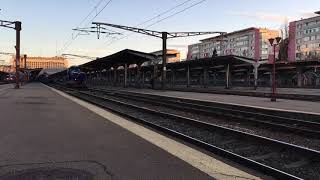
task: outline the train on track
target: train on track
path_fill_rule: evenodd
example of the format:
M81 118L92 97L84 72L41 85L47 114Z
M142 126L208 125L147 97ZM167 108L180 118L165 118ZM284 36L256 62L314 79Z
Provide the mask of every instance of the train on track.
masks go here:
M77 66L71 66L71 67L67 69L67 81L66 83L67 87L78 88L84 88L86 87L85 82L86 78L86 74Z
M86 85L86 73L82 71L80 67L78 66L71 66L66 70L62 71L50 76L46 73L39 75L38 80L43 83L48 84L53 83L58 84L71 88L80 88L80 89L88 87Z

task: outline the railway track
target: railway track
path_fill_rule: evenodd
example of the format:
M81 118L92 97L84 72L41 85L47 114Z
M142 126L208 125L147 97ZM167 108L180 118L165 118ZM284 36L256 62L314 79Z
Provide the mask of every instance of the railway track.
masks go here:
M279 179L320 179L320 152L318 151L279 141L224 127L177 115L163 112L132 104L94 94L89 91L80 91L72 89L58 88L74 96L128 118L153 128L184 140L194 144L209 151L232 160L250 168Z
M211 89L211 90L204 88L191 88L193 87L185 88L181 88L175 87L177 88L168 88L168 90L185 92L189 92L206 93L220 94L229 95L245 96L258 97L271 98L272 94L268 92L245 91L238 90L229 90L227 91L215 89ZM319 102L320 100L320 96L318 95L297 94L290 94L277 93L276 96L276 98L282 99L299 100L315 102Z
M112 94L113 96L141 102L173 108L207 116L212 116L226 119L226 117L228 121L235 121L243 123L248 123L260 126L265 126L270 128L274 130L280 130L283 132L288 132L296 134L301 136L305 136L313 138L320 139L320 123L314 122L318 120L320 122L320 116L307 117L303 117L300 115L295 115L281 114L277 115L276 116L277 112L268 111L256 109L246 109L243 107L234 107L230 105L225 107L222 105L213 103L197 101L171 97L167 97L148 94L142 94L130 92L120 91L108 91L100 89L88 89L91 91L95 91L108 94ZM314 119L314 121L300 119L298 118L303 118Z

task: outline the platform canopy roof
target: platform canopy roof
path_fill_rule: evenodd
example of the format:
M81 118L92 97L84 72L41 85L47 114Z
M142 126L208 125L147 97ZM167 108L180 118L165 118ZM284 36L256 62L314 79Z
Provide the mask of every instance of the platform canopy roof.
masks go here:
M122 66L126 64L128 65L135 64L141 64L147 61L150 61L156 58L156 55L148 53L133 50L127 49L121 51L111 55L105 57L99 58L96 60L91 61L82 65L80 65L81 68L91 70L98 70L109 69L112 67L117 67Z
M204 58L195 60L188 60L180 62L170 63L168 65L169 69L171 67L180 68L185 67L189 65L191 67L208 66L209 67L223 65L228 65L226 64L233 65L238 65L242 64L250 66L249 67L255 63L254 59L238 56L232 55L228 55L226 56L220 56L208 58Z
M290 67L288 66L295 67L299 67L297 66L304 67L319 67L320 65L320 60L304 60L302 61L292 61L294 62L286 61L276 61L276 67ZM262 64L262 67L271 67L272 65L272 63L265 63L267 64Z
M1 71L0 70L0 75L5 75L9 74L9 73Z

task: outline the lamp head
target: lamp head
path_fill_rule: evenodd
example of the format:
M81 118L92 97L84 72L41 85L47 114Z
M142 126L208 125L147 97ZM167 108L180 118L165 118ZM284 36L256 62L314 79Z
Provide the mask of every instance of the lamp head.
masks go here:
M276 41L278 45L279 44L281 40L281 37L276 37Z
M274 42L275 39L274 38L270 38L269 41L270 45L272 46Z

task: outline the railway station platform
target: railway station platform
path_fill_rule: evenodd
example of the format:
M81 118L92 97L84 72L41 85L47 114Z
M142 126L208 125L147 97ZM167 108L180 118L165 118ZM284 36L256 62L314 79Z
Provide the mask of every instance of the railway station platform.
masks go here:
M164 90L141 89L131 88L120 88L108 87L107 90L127 91L132 92L139 93L143 93L157 95L189 99L227 104L242 106L246 106L256 108L266 109L270 110L292 112L320 115L320 102L315 102L298 100L282 99L277 99L277 102L271 102L270 98L262 97L257 97L236 95L224 94L219 94L199 92L188 92L184 91ZM290 90L290 92L295 93L299 93L303 89L294 91ZM317 94L317 90L309 90L313 92L311 93ZM103 88L102 86L97 88Z
M186 88L187 87L181 86L176 86L174 87L170 87L166 89L170 90L179 91L191 92L195 92L210 93L216 94L237 95L245 96L260 97L270 97L271 95L271 88L269 87L258 87L258 89L254 90L253 87L233 87L229 89L226 89L225 86L216 86L203 88L202 86L194 86ZM282 99L300 100L309 101L320 101L320 89L312 88L277 88L276 93L277 98Z
M253 87L241 87L235 86L229 89L226 89L225 86L215 86L204 88L200 86L199 86L188 87L191 89L192 89L213 91L223 91L227 93L230 92L239 92L258 93L267 93L267 94L271 93L271 88L269 87L259 87L255 90L254 91ZM312 88L277 88L277 93L280 94L289 95L287 94L298 95L306 95L319 96L320 98L320 89ZM188 90L189 89L184 87L185 86L180 86L176 85L174 89Z
M102 109L53 89L39 83L32 83L23 86L19 89L13 89L13 85L0 85L0 179L14 174L33 172L40 169L56 169L86 172L93 174L100 179L259 179L263 178L255 172L244 168L237 164L233 164L206 152L202 152L193 147L177 141L127 120ZM171 95L178 92L157 92L162 94ZM149 91L145 93L156 93L156 91ZM199 94L192 95L199 98Z

